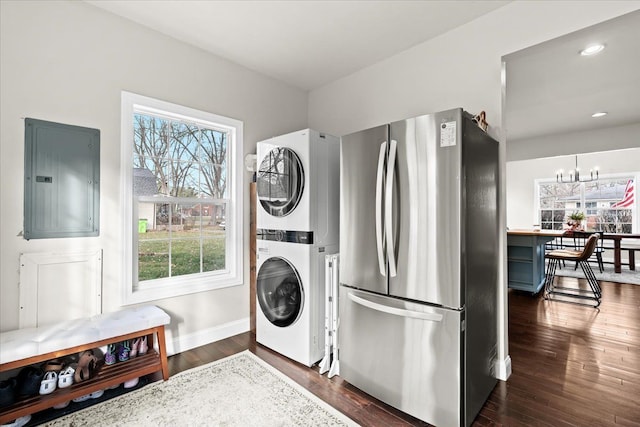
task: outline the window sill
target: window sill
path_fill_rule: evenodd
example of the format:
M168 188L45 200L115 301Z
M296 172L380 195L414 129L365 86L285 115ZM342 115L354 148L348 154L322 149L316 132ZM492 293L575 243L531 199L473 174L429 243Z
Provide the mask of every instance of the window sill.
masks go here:
M170 280L152 280L144 282L136 289L124 295L123 301L123 305L130 305L150 302L158 300L220 289L243 285L242 277L233 277L228 274L214 274L200 275L196 278L189 278L182 280L174 278Z

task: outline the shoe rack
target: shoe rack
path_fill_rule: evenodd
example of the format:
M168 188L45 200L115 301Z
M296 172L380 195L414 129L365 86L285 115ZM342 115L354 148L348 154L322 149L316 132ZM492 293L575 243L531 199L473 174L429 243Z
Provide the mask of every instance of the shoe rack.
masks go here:
M91 378L64 388L59 388L49 394L32 396L18 399L14 404L0 409L0 424L5 424L17 418L38 412L69 400L111 387L130 380L161 371L164 380L169 379L169 374L165 342L164 325L70 348L63 350L40 355L0 365L0 373L32 365L38 365L53 359L60 359L64 357L111 344L146 336L149 347L147 353L112 365L105 365L103 360L99 360ZM154 340L157 336L157 351L154 347Z

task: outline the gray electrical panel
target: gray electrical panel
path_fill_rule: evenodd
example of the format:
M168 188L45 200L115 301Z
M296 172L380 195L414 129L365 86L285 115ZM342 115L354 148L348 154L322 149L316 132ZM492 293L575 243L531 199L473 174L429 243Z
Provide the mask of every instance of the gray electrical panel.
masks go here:
M28 118L25 121L25 156L24 239L33 239L99 236L100 186L100 130L57 123Z

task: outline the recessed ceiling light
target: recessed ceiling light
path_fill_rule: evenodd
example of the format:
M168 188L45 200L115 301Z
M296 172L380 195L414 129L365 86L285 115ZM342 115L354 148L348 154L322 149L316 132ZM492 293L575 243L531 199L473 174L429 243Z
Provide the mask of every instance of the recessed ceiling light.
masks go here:
M595 118L604 116L608 114L607 112L597 112L591 115L593 116L591 117Z
M601 44L593 44L595 45L591 45L580 51L581 56L589 56L594 55L604 50L605 46Z

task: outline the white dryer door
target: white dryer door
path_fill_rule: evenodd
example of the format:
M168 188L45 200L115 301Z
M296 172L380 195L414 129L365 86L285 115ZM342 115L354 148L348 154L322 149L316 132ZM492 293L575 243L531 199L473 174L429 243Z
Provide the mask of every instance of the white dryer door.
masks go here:
M278 217L283 217L291 213L299 203L304 189L304 171L300 159L293 150L283 147L275 147L262 158L257 174L257 193L261 206L271 215Z
M258 271L256 289L258 302L265 317L275 326L286 327L296 322L302 313L304 297L302 284L298 272L288 261L280 257L273 257L268 259L263 263Z

